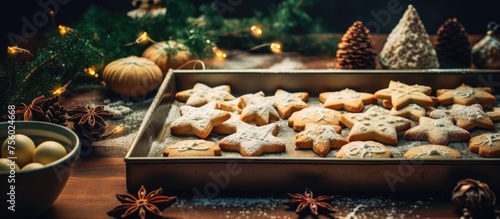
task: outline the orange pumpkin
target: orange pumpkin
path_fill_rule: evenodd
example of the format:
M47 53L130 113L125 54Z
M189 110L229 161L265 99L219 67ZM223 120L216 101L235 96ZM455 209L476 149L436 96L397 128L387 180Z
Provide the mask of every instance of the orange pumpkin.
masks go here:
M184 44L178 43L172 40L169 40L168 43L164 41L153 44L144 51L142 56L149 59L153 61L160 67L163 72L167 72L170 68L177 69L187 62L193 59L188 49Z
M109 88L119 94L130 96L137 96L144 95L155 89L161 84L163 77L161 69L152 61L143 57L130 56L130 57L118 59L108 64L103 71L103 79Z

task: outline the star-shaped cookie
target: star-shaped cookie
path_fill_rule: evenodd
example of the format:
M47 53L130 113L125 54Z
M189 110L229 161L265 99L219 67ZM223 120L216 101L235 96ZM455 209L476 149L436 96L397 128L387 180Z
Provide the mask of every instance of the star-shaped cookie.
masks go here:
M275 121L279 120L279 115L274 106L274 101L272 101L267 98L260 96L242 96L240 102L240 106L243 108L240 117L241 120L248 123L254 123L259 126L265 125L270 123L271 121Z
M455 103L450 110L446 110L442 109L432 111L428 116L432 118L437 118L450 117L454 120L457 126L467 130L470 130L477 127L482 128L489 129L493 129L494 127L493 121L490 118L483 110L482 106L478 104L474 104L469 106L460 105Z
M500 132L496 132L498 133L485 133L475 137L470 140L469 145L469 150L473 152L478 154L483 157L500 157Z
M397 145L398 141L397 137L397 133L408 129L411 127L411 122L404 118L390 115L388 111L378 106L373 106L363 113L347 113L342 115L341 122L351 129L347 139L350 142L355 141L374 140L384 144Z
M241 98L239 97L232 100L217 102L217 109L224 110L224 111L241 113L242 109L240 105ZM263 92L261 91L254 94L246 94L242 96L243 97L248 96L259 96L263 97L265 96Z
M262 126L248 126L247 128L238 130L237 132L228 136L224 138L219 142L219 146L222 150L239 152L243 156L259 156L265 153L277 153L286 151L286 146L283 140L279 138L275 137L279 131L278 125L275 123Z
M391 109L390 114L394 116L398 116L411 119L415 121L418 121L420 117L421 117L425 116L426 112L425 108L422 107L416 104L411 103L405 107L399 110L397 110L394 108Z
M202 140L184 140L175 143L175 144L169 146L163 150L163 155L169 157L190 157L195 156L193 157L206 156L221 156L221 150L214 142Z
M421 117L419 121L419 125L412 128L406 131L403 138L410 140L427 140L432 144L443 145L447 145L451 141L468 141L470 138L470 133L466 130L462 128L455 126L451 118L447 117L439 119L434 119L426 117Z
M335 110L345 110L351 112L361 112L364 108L364 104L370 104L376 102L376 99L374 95L369 93L357 92L353 90L347 88L341 91L333 92L326 92L320 93L319 97L320 101L324 103L323 107L328 108Z
M493 111L487 112L487 114L493 122L494 121L500 121L500 107L495 107L494 106Z
M431 87L419 85L408 85L401 82L390 81L389 87L378 91L374 94L377 99L391 100L392 107L398 110L406 106L410 103L414 103L425 107L429 106L433 106L434 103L432 97L428 96L432 91Z
M212 130L213 126L220 124L227 120L231 117L229 112L214 109L215 105L213 102L198 108L194 107L185 105L180 107L181 113L182 116L173 121L170 126L171 133L179 135L183 134L192 133L201 138L205 138L209 135Z
M347 140L343 136L339 134L342 130L340 126L330 125L321 125L310 123L305 126L305 130L301 132L296 135L295 144L297 149L312 149L317 154L322 157L326 156L329 152L331 148L340 149L343 145L347 144Z
M192 89L190 89L178 92L175 96L177 100L181 101L186 102L187 105L194 106L201 106L209 102L214 101L218 102L222 101L235 99L235 97L229 93L231 92L230 86L226 85L223 85L212 88L204 84L200 83L196 83Z
M299 131L303 131L307 123L312 123L322 125L340 125L341 112L336 111L331 109L318 107L309 107L296 112L295 112L289 117L288 121L288 125L294 129L292 130Z
M212 133L224 135L227 135L235 133L239 129L247 127L245 126L249 126L251 125L240 120L240 115L236 113L229 113L231 114L231 118L218 125L215 125L212 130Z
M496 98L491 94L492 92L491 88L487 87L482 87L474 88L464 84L463 84L455 89L439 89L436 91L437 97L441 105L457 104L464 105L480 104L484 106L488 106L491 104L496 102Z
M308 93L304 92L302 92L290 93L284 90L280 89L278 89L273 97L269 97L273 102L274 100L275 106L279 114L282 119L286 119L291 116L292 113L303 109L308 107L307 103L303 102L308 100Z

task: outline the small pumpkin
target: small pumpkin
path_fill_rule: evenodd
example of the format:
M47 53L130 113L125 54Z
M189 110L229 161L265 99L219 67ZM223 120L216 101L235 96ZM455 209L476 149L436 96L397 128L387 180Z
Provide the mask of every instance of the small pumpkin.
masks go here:
M177 69L187 62L192 60L192 56L188 48L184 44L171 40L167 41L164 41L153 44L144 51L142 56L149 59L153 61L160 67L163 72L167 72L170 68Z
M121 58L110 63L103 69L103 79L104 81L110 89L119 94L130 96L137 96L144 95L155 89L161 84L163 77L161 69L152 61L143 57L129 56L131 57Z

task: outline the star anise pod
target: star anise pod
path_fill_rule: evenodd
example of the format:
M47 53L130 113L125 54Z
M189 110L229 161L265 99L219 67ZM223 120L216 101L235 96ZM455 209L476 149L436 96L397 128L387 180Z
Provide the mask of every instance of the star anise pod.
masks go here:
M70 117L67 119L75 123L75 125L84 126L88 126L89 128L93 128L96 126L100 127L101 126L105 126L105 121L112 118L113 116L112 114L107 111L105 111L103 106L99 106L95 108L94 108L87 106L86 107L82 106L78 106L73 109L67 112Z
M298 193L294 194L289 194L292 198L291 200L285 203L285 204L292 205L297 205L296 207L296 211L294 212L298 213L302 212L308 206L310 210L314 215L318 215L318 211L322 209L326 210L330 213L337 211L327 202L334 198L332 197L334 196L325 196L325 195L314 198L313 194L314 193L307 188L306 189L303 195Z
M43 105L46 101L50 100L50 98L46 98L42 95L33 99L31 103L28 105L24 104L26 103L21 103L21 105L15 108L15 113L16 117L22 117L22 119L26 121L29 120L44 120L44 110L42 109Z
M140 189L139 189L137 197L129 194L116 195L117 198L122 204L118 206L107 212L109 216L120 218L126 218L130 217L134 215L134 213L138 213L138 215L141 219L145 219L147 217L156 217L163 218L162 213L163 209L168 208L176 199L175 195L171 197L167 196L161 196L162 188L160 188L149 193L147 193L145 188L142 185Z

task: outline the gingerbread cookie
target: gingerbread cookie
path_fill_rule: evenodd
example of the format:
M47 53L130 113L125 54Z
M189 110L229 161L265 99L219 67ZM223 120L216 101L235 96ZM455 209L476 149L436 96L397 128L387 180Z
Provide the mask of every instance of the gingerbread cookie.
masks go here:
M279 121L279 115L274 106L274 102L268 98L263 97L259 96L242 96L240 102L240 106L243 108L240 117L241 120L248 123L254 123L259 126L268 124L272 121Z
M433 111L428 115L432 118L436 118L451 117L455 122L457 126L467 130L470 130L476 127L488 129L493 129L494 125L492 121L488 115L484 112L482 107L478 104L474 104L469 106L460 105L455 103L450 110L439 109Z
M500 121L500 107L495 107L494 106L493 111L487 112L486 113L490 118L493 121Z
M428 96L432 90L429 86L415 85L407 85L401 82L390 81L389 87L378 91L374 94L377 99L387 100L391 100L391 105L397 110L398 110L406 106L410 103L414 103L425 107L429 106L433 106L434 103L432 97Z
M292 130L299 131L303 131L307 123L312 123L322 125L340 125L341 113L337 111L325 108L317 107L309 107L299 111L295 112L289 117L288 121L288 125L294 129Z
M343 145L347 144L347 140L343 136L339 134L342 129L340 126L330 125L321 125L310 123L305 126L305 130L301 132L296 135L295 144L297 149L312 149L317 154L322 157L326 156L329 152L331 148L340 149Z
M419 125L412 128L406 131L403 138L410 140L427 140L432 144L447 145L451 141L466 141L470 139L470 133L466 130L462 128L455 126L451 118L447 117L439 119L434 119L426 117L421 117L419 121Z
M283 140L276 137L279 131L278 125L275 123L267 125L258 127L259 126L249 126L243 129L239 129L236 133L230 135L222 139L219 143L219 147L223 150L240 152L241 156L259 156L265 153L277 153L286 151L286 146Z
M241 97L238 97L238 98L231 100L219 102L217 102L217 109L224 110L224 111L241 113L242 109L242 108L240 105ZM265 96L263 92L261 91L254 94L246 94L242 96L258 96L263 97Z
M224 135L228 135L237 132L238 128L246 128L244 127L251 125L240 120L240 115L236 113L230 113L231 117L229 119L218 125L215 125L212 130L212 133Z
M192 89L186 90L176 93L175 98L180 101L184 102L188 105L193 106L201 106L209 102L214 101L218 102L222 101L235 99L235 97L230 94L231 91L229 85L223 85L212 88L204 84L200 83L196 83Z
M403 156L404 158L415 159L435 159L458 158L462 158L461 154L456 150L446 146L441 145L437 145L430 144L426 145L423 145L411 148L411 149L406 152Z
M373 94L359 92L346 88L345 90L334 92L326 92L320 93L319 97L320 101L324 103L323 107L328 108L335 110L341 110L343 109L350 112L360 112L364 109L364 105L374 103L377 101Z
M463 84L455 89L439 89L436 91L437 97L441 105L457 104L464 105L480 104L484 106L490 106L491 104L496 102L496 98L491 94L492 92L491 88L487 87L482 87L474 88L464 84Z
M493 158L497 158L500 157L500 133L498 132L496 133L485 133L478 136L472 138L469 142L469 150L473 152L478 154L483 157Z
M213 126L220 124L227 120L231 117L229 112L214 109L215 105L213 102L199 108L188 106L181 106L180 108L182 116L172 122L170 129L171 133L179 135L183 134L192 133L201 138L205 138L209 135L212 130Z
M422 107L416 104L413 104L413 103L399 110L397 110L394 108L391 109L390 114L390 115L403 117L406 118L411 119L415 121L418 121L420 118L421 117L425 116L426 112L425 108Z
M299 111L303 109L308 107L307 103L304 102L308 100L308 93L304 92L289 93L289 92L279 89L278 89L273 97L270 97L271 100L274 101L274 105L282 119L286 119L290 117L293 112Z
M202 140L183 140L169 146L163 150L163 155L167 157L197 157L204 156L202 157L209 156L221 156L221 150L214 142Z
M374 140L386 144L393 145L397 145L398 141L397 137L397 133L408 129L411 127L411 122L407 119L395 116L391 116L387 110L377 106L373 106L364 113L347 113L342 115L341 122L351 129L351 130L347 138L349 142L355 141Z
M355 141L349 143L345 145L340 149L336 155L337 158L389 158L393 157L391 150L382 144L378 142L372 141Z

